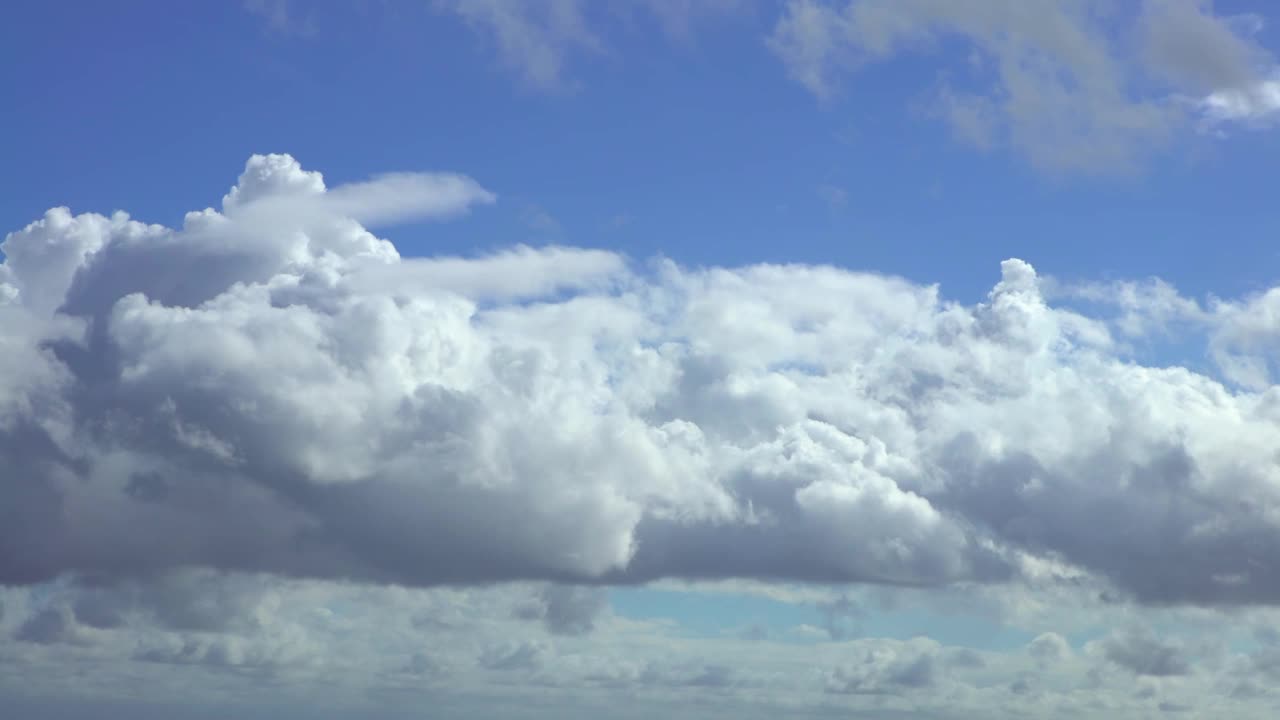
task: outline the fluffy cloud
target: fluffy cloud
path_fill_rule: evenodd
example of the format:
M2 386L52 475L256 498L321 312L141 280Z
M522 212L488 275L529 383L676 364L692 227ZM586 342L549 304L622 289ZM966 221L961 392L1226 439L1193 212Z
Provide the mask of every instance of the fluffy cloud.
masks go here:
M662 262L642 269L601 251L524 248L485 258L405 259L361 224L451 215L494 198L474 182L454 175L398 175L331 189L287 156L255 156L219 211L192 212L179 230L57 209L4 241L6 374L0 387L0 582L29 583L72 572L109 585L187 567L422 585L520 580L628 583L664 578L746 578L925 586L1037 578L1052 566L1063 583L1084 573L1150 603L1271 603L1280 600L1276 435L1280 428L1280 396L1261 374L1235 387L1179 367L1145 367L1125 358L1113 336L1114 322L1050 305L1030 264L1008 260L988 300L972 307L946 302L937 288L829 267L771 265L693 270ZM1268 297L1218 305L1199 326L1241 368L1274 363ZM563 635L587 630L599 604L557 589L541 599L538 616ZM108 626L112 604L105 600L85 621Z
M1039 663L1044 666L1060 662L1070 657L1072 653L1070 646L1062 636L1053 632L1046 632L1035 637L1027 646L1027 652Z
M938 665L934 643L922 642L909 645L890 643L868 650L858 662L836 668L828 677L827 691L834 693L865 694L878 695L911 691L922 692L932 687L937 681Z
M598 588L585 588L556 585L550 585L542 590L532 601L517 609L517 616L523 619L541 620L550 633L562 635L582 635L594 630L596 618L607 607L607 599L603 590Z
M1201 104L1206 117L1212 122L1237 121L1256 124L1271 123L1280 115L1280 80L1267 79L1239 88L1215 91L1206 97Z
M1124 668L1137 674L1157 677L1186 675L1190 670L1190 664L1181 648L1160 640L1148 630L1122 633L1109 638L1102 643L1102 648L1107 659Z

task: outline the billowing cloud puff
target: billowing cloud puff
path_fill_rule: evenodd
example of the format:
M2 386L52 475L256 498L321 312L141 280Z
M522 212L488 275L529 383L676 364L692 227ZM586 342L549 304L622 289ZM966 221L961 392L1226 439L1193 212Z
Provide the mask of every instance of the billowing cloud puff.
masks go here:
M454 216L495 198L472 180L456 175L394 175L332 189L287 156L255 156L219 209L190 213L179 230L59 209L5 239L0 294L0 584L32 583L65 573L126 579L188 566L419 585L534 579L595 583L730 577L919 585L1009 581L1042 566L1076 567L1150 602L1276 602L1279 598L1280 393L1258 371L1232 386L1184 368L1137 365L1113 336L1114 323L1050 305L1030 264L1009 259L988 299L972 307L944 301L936 287L829 267L768 265L693 270L662 262L640 267L613 253L565 248L519 248L483 258L404 258L365 227L408 219ZM1219 355L1265 370L1275 326L1252 299L1200 311ZM239 657L237 649L172 647L155 650L155 658ZM545 615L554 625L559 614L552 594Z

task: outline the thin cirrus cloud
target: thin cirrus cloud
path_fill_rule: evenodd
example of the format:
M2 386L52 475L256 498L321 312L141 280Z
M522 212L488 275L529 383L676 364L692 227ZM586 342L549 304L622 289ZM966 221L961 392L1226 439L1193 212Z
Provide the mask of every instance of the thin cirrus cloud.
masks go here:
M1019 2L908 0L902 2L790 0L767 41L792 78L822 99L839 93L849 77L904 54L935 51L943 38L961 38L975 51L969 74L943 81L934 104L959 139L984 149L1000 145L1013 149L1042 170L1092 173L1131 169L1185 126L1256 120L1275 111L1271 76L1276 60L1252 39L1259 22L1251 16L1231 17L1214 14L1210 5L1192 0L1146 0L1132 18L1121 16L1111 4L1084 0L1034 8Z
M0 275L4 351L0 364L0 583L25 585L68 574L120 582L189 567L421 587L526 580L625 585L662 578L787 580L917 587L1002 584L1086 577L1145 603L1213 605L1280 602L1276 437L1280 429L1273 293L1202 305L1170 291L1091 285L1092 315L1052 303L1057 289L1022 260L1006 260L987 300L974 306L948 302L937 287L827 266L775 265L689 269L664 261L640 268L611 253L567 248L521 248L489 257L406 260L357 221L452 216L494 199L478 183L455 175L398 176L332 189L288 156L254 156L221 209L191 213L179 230L60 209L6 237ZM1216 375L1137 363L1126 339L1165 328L1172 306L1221 361ZM838 693L934 678L933 659L833 679ZM596 599L548 594L535 614L567 634L589 626ZM66 626L55 613L30 630L43 637ZM195 648L198 657L241 657L246 649Z
M578 86L570 67L576 58L612 54L612 31L619 17L636 15L658 19L660 26L683 36L732 17L749 17L768 24L762 42L794 81L823 102L842 96L856 97L876 67L905 56L938 53L946 41L960 39L970 52L968 66L918 90L926 96L923 105L948 125L957 140L982 150L1006 147L1042 171L1093 175L1133 171L1186 130L1269 126L1280 109L1275 58L1254 40L1262 21L1253 15L1224 15L1200 0L1148 0L1124 10L1102 0L1073 0L1037 8L1015 0L789 0L769 10L732 0L704 3L635 0L602 14L579 0L548 2L439 2L433 7L466 23L528 88L548 92Z
M516 75L525 87L542 92L558 92L576 87L577 83L568 66L577 57L607 55L611 50L603 28L611 21L631 24L637 22L656 24L667 37L677 42L687 40L695 28L710 20L732 16L748 10L750 4L741 0L627 0L606 5L574 0L552 0L545 2L522 0L435 0L433 6L438 12L456 17L477 33L496 55L501 65Z

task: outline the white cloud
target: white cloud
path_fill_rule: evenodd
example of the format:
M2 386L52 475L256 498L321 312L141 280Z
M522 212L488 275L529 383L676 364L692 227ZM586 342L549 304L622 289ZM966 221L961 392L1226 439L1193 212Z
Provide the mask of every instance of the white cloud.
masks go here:
M1236 387L1181 367L1142 367L1113 338L1117 320L1054 307L1030 264L1010 259L986 302L967 307L942 300L939 288L830 267L769 265L691 270L666 262L640 270L611 252L527 247L476 259L405 259L353 218L450 217L492 196L458 176L407 176L330 189L287 156L254 157L221 211L192 214L178 230L61 210L5 239L4 281L16 291L2 312L12 374L0 378L0 455L11 472L0 479L0 580L23 584L73 572L127 579L185 566L422 585L530 579L603 583L663 579L880 583L894 586L1085 581L1149 603L1239 604L1280 602L1280 499L1274 455L1280 400L1269 383L1277 349L1272 294L1200 307L1162 284L1092 287L1095 302L1119 302L1137 329L1186 315Z
M536 249L525 246L516 247L482 258L407 258L395 263L366 263L354 269L350 276L350 286L372 292L409 296L434 293L450 293L475 301L507 301L545 297L561 291L601 290L622 279L626 272L626 261L614 252L550 246Z
M1263 123L1273 121L1280 112L1280 80L1261 80L1247 87L1215 91L1206 96L1200 104L1208 121L1216 123L1228 121L1237 121L1247 123Z
M847 76L906 53L938 52L944 38L959 37L973 46L980 62L947 74L937 89L941 114L951 123L957 136L980 147L1007 146L1025 156L1034 166L1055 171L1106 172L1131 169L1202 111L1212 121L1255 119L1274 111L1271 83L1264 74L1275 62L1233 18L1214 14L1210 5L1192 0L1146 0L1133 22L1120 18L1109 3L1080 0L1034 9L1016 1L884 0L789 0L767 43L794 79L823 100L838 94ZM1204 98L1195 110L1176 100L1179 96Z

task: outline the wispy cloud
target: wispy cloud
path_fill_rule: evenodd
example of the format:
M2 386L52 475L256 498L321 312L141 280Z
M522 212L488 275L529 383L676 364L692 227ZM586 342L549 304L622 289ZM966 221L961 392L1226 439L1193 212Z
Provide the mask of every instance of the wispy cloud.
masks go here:
M1268 125L1280 119L1280 80L1272 79L1257 82L1245 88L1221 90L1211 93L1202 100L1200 105L1207 120L1216 125L1225 122L1236 122L1248 125Z
M822 184L817 187L817 193L820 199L832 210L839 210L845 208L848 202L848 194L846 190L837 186L829 184Z
M295 11L295 6L291 0L243 0L243 7L249 12L261 18L269 29L277 33L307 36L314 35L317 31L317 26L313 14L309 13L300 17Z
M1055 172L1097 173L1130 171L1197 117L1174 99L1182 93L1204 98L1203 111L1216 120L1251 120L1274 111L1274 86L1260 77L1259 68L1273 67L1272 57L1249 36L1250 25L1211 12L1210 6L1190 0L1147 0L1132 26L1116 26L1113 19L1104 25L1099 2L1061 3L1030 13L1023 2L904 0L900 2L789 0L767 43L785 65L791 77L821 99L831 99L847 86L856 94L855 76L872 66L902 54L929 51L941 37L962 38L991 63L972 66L963 80L945 82L938 91L938 105L959 138L982 148L1008 147L1040 168Z

